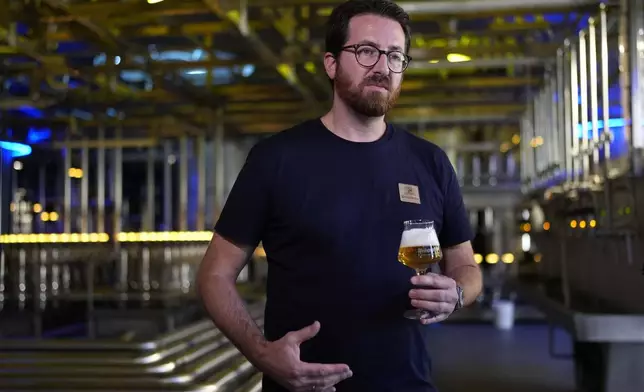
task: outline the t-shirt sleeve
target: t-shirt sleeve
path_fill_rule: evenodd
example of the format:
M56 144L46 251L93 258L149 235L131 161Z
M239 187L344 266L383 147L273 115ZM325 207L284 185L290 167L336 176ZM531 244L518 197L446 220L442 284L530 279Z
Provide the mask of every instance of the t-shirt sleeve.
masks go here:
M438 237L442 247L448 248L473 239L473 232L469 220L468 212L465 207L460 187L456 173L446 154L443 152L440 165L444 174L443 187L444 196L443 207L443 216L442 227Z
M272 168L265 146L255 145L251 149L241 170L229 194L219 218L215 226L215 231L224 238L240 246L256 247L262 239L268 220L271 194Z

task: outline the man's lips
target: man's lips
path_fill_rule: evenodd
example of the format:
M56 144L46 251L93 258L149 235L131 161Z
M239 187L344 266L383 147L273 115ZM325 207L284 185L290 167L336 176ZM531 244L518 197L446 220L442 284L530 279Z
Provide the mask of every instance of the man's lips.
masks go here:
M389 90L388 85L384 84L381 84L374 83L370 84L367 84L366 87L373 87L381 89L388 91Z

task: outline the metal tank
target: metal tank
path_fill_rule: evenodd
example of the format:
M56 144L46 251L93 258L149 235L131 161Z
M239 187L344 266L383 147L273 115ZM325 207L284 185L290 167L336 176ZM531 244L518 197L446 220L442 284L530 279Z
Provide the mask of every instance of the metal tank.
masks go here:
M644 90L641 83L644 70L644 2L640 0L624 0L616 5L601 4L578 34L567 39L547 69L543 84L538 91L528 91L530 102L521 124L521 170L523 199L518 208L528 212L528 220L523 226L531 242L529 253L533 255L535 263L522 268L517 279L509 283L522 297L538 307L546 316L552 327L566 329L573 339L573 350L578 388L596 392L639 391L644 389L644 376L641 371L644 361L644 240L643 235L644 181L642 170L644 139Z
M644 26L639 1L623 1L621 7L602 6L588 21L588 27L580 31L577 36L567 39L547 71L544 84L539 91L534 92L527 112L522 119L521 149L524 202L520 207L533 212L531 234L541 261L537 273L547 278L558 279L566 299L570 290L582 292L630 312L644 312L643 264L641 254L642 201L638 201L644 190L644 180L641 176L644 139L642 99L644 95L637 86L642 71L642 39L639 33Z

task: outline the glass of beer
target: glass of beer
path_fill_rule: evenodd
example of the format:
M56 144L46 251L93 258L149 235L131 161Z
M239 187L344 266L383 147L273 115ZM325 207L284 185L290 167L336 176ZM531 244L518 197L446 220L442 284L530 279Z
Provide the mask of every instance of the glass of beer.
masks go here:
M404 227L398 253L398 261L404 265L415 270L417 275L424 275L432 265L438 263L442 258L442 254L437 234L434 228L434 222L427 220L410 220L404 222ZM416 320L427 318L433 315L425 310L417 309L405 312L404 317Z

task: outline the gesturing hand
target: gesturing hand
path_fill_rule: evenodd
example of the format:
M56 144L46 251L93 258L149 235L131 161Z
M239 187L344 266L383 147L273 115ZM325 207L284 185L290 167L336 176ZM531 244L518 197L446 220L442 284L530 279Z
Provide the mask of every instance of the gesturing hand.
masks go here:
M455 281L447 276L431 273L412 277L411 282L417 287L409 291L409 296L412 300L411 302L414 307L426 310L433 314L429 317L421 320L421 324L429 324L439 322L447 319L454 310L458 301L458 294Z
M312 324L297 331L290 332L279 340L269 343L260 358L260 370L267 374L290 391L300 392L311 391L326 392L335 391L334 385L353 375L347 364L326 364L308 363L300 361L300 344L316 336L320 329L320 323L316 321Z

